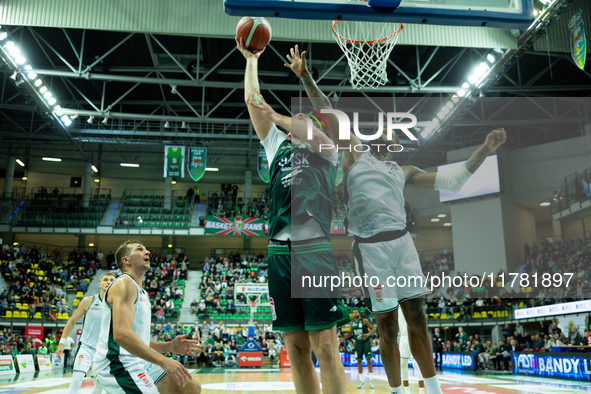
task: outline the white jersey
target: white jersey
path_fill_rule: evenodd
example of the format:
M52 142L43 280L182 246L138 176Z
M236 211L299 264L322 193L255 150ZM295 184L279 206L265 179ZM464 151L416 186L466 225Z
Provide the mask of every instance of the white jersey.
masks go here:
M102 312L102 300L99 295L95 294L84 316L81 338L79 342L87 346L92 349L96 349L101 330Z
M102 311L102 320L100 336L95 356L93 362L93 369L94 373L101 373L112 374L113 370L121 367L128 369L141 363L146 365L146 362L133 355L116 343L113 338L113 329L112 306L107 303L107 295L110 288L116 281L124 277L133 278L127 274L123 274L115 279L105 293L103 298ZM151 307L148 295L134 280L137 291L137 298L134 304L134 317L132 326L132 330L148 347L150 344Z
M348 196L347 213L348 230L350 234L364 238L368 238L382 232L402 230L406 229L406 212L404 206L404 197L403 192L406 181L406 176L400 166L394 162L388 161L381 161L368 152L364 152L358 158L347 174L346 181L346 192Z

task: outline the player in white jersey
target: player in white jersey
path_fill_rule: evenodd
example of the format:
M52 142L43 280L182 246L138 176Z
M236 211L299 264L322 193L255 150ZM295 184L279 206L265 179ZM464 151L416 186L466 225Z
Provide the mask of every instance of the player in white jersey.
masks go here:
M408 329L404 315L401 309L398 309L398 325L399 323L398 339L401 361L401 377L405 394L410 394L410 389L408 375L408 364L410 359L413 359L413 367L418 380L419 390L419 394L425 394L424 384L421 372L412 355L409 344L408 335Z
M181 363L166 357L161 353L187 354L193 356L198 355L199 347L197 341L186 339L187 335L177 336L172 342L154 342L150 340L151 318L151 304L147 293L142 287L144 276L150 267L150 253L140 242L129 240L120 246L116 254L116 261L123 274L117 278L105 292L102 309L103 316L100 337L94 360L94 371L101 385L108 394L200 393L202 389Z
M115 274L111 272L107 272L100 276L98 286L100 290L99 295L95 295L84 298L79 304L77 309L67 323L62 333L62 337L56 353L57 358L60 360L64 350L63 341L70 336L73 329L77 321L84 317L82 328L82 332L74 358L72 380L66 394L76 394L80 388L84 378L91 367L96 348L101 327L102 311L102 301L106 290L115 278ZM100 394L102 391L100 384L95 380L93 394Z
M393 131L389 141L386 129L379 138L363 144L353 132L341 138L339 117L344 118L342 124L350 124L345 113L333 110L329 100L316 85L312 78L305 78L299 75L315 109L320 112L327 124L328 133L342 154L343 178L346 183L348 231L355 236L353 248L358 275L377 276L382 282L391 277L416 278L400 288L387 287L381 282L373 288L366 288L367 306L375 316L380 336L380 350L388 378L391 393L403 394L401 379L400 356L397 343L398 321L397 309L401 306L409 327L409 345L424 377L425 385L429 394L438 394L442 392L438 382L433 361L422 297L429 292L424 282L419 257L411 237L406 231L406 219L403 190L407 185L429 190L446 190L459 191L490 153L507 141L504 129L495 130L488 134L483 145L477 149L467 162L450 173L428 173L414 166L400 166L392 160L394 153L384 147L397 145L399 140ZM295 56L305 65L304 52L300 55L296 50ZM369 145L370 151L357 148ZM307 68L302 75L309 75Z

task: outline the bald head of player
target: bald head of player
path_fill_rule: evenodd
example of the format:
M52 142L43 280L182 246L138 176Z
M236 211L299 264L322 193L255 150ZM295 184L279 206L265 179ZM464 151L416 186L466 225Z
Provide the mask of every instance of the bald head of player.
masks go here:
M137 272L143 274L149 270L150 266L150 252L142 243L136 240L128 240L121 245L117 250L115 257L118 268L124 273Z

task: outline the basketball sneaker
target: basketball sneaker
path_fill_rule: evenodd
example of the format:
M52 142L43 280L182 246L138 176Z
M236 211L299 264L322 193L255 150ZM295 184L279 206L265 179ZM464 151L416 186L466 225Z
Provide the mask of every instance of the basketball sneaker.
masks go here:
M369 382L369 387L370 389L374 389L375 387L375 385L373 379L370 379Z
M357 386L357 389L360 389L364 387L365 386L365 382L361 380L360 380Z

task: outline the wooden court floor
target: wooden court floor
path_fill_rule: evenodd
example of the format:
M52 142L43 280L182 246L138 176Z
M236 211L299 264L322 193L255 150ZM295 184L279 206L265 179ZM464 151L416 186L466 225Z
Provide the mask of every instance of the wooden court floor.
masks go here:
M484 374L462 373L445 371L438 376L445 394L487 394L524 393L528 394L557 393L571 394L591 392L591 384L573 381L498 374L492 373ZM267 369L206 368L189 370L202 385L204 394L235 394L259 392L280 393L295 393L290 369ZM11 377L0 377L0 394L30 394L34 393L55 394L64 393L68 386L71 373L55 370L50 372L21 374ZM389 393L387 381L383 368L374 369L375 390L369 389L369 384L360 390L356 388L358 380L357 368L345 368L347 380L347 393L361 393L366 394ZM91 394L93 386L92 380L86 379L79 394ZM411 393L418 393L417 380L410 375ZM368 374L366 368L363 374ZM408 372L412 375L412 369Z

